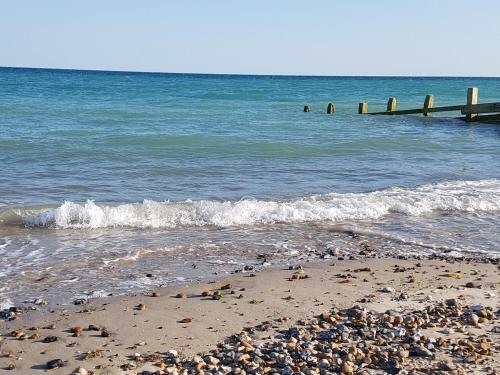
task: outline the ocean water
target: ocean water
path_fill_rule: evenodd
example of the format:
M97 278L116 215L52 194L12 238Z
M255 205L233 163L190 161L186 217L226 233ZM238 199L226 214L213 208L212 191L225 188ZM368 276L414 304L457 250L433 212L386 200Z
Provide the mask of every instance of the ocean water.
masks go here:
M427 118L420 116L363 116L356 114L359 101L369 101L370 110L384 110L388 97L396 95L399 108L419 107L427 93L435 94L435 105L464 104L467 87L480 87L480 102L500 101L500 78L475 78L296 77L158 74L0 68L0 301L1 306L41 297L66 304L79 295L87 298L140 291L169 283L202 280L247 266L262 267L319 258L332 251L348 255L370 244L380 254L446 254L460 256L500 256L500 124L467 124L458 119L459 113L437 114ZM335 102L336 114L325 115L327 102ZM314 107L311 113L301 112L306 103Z

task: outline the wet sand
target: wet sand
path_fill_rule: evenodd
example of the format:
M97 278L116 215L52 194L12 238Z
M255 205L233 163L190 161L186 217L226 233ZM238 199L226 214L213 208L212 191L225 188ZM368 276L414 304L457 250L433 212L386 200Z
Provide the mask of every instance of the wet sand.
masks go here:
M304 263L301 269L270 269L257 273L238 273L212 283L199 284L157 290L155 294L137 295L98 300L86 304L65 309L55 306L37 307L38 311L29 311L12 320L5 319L0 322L0 373L30 374L35 373L68 374L81 366L80 373L110 374L152 372L175 373L169 359L174 354L164 354L171 350L177 351L182 358L190 358L199 353L208 353L228 338L245 330L254 344L270 342L274 339L283 340L277 332L297 327L307 326L314 317L335 308L341 310L355 306L375 314L391 310L400 315L435 305L464 305L462 323L455 324L455 316L450 316L450 322L432 327L424 326L427 336L480 343L483 337L486 349L470 355L475 359L469 363L452 351L437 349L431 358L413 358L413 354L401 360L402 369L423 368L436 369L437 363L453 362L455 373L497 373L500 369L500 327L495 315L500 307L497 288L500 282L500 274L497 262L403 259L379 259L367 258L354 260L330 260L317 263ZM226 373L217 362L216 357L222 355L214 353L214 364L206 363L207 359L203 357L205 372L219 371ZM377 373L375 364L364 368L354 361L353 373ZM485 311L481 322L470 321L471 311ZM345 363L331 363L332 369L350 373ZM245 363L239 362L247 373L261 373ZM47 370L47 362L57 359L62 361L51 365L64 367ZM214 298L213 293L222 295Z

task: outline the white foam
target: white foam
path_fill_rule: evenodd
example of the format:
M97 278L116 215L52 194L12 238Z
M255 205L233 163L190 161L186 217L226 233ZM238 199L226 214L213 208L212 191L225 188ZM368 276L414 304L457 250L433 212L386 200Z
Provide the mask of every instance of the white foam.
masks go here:
M234 202L226 201L189 201L178 203L146 200L142 203L126 204L115 206L95 204L92 200L82 204L67 201L58 208L45 210L23 217L26 226L34 226L64 228L97 228L120 227L147 228L173 228L181 226L213 226L224 227L246 225L319 221L341 222L366 219L376 219L392 213L414 216L424 215L437 211L479 213L483 212L491 213L500 211L500 180L481 180L479 181L458 181L427 185L414 188L393 188L367 193L335 193L281 201L272 201L249 199Z
M9 299L8 298L4 298L0 297L0 311L9 309L10 308L14 306L13 302Z
M3 239L5 240L0 239L0 250L4 249L8 247L10 245L11 241L10 239Z

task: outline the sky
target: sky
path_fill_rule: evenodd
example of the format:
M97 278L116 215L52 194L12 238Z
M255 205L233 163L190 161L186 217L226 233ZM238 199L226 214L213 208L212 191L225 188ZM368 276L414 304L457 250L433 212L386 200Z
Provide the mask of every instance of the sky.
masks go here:
M453 76L500 76L500 0L494 0L277 0L42 0L0 0L0 66L200 73L318 75Z

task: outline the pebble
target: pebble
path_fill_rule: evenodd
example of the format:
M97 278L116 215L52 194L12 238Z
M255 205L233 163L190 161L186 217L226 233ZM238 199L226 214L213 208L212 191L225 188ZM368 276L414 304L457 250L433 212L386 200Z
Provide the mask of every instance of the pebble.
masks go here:
M101 331L102 329L102 327L96 326L98 325L90 324L87 329L89 331Z
M457 366L450 360L446 360L448 361L442 361L437 364L438 369L446 371L452 371L456 370Z
M479 323L479 317L475 314L471 314L470 319L470 323L475 326L477 326Z
M106 329L102 329L101 332L101 337L105 338L110 337L111 334Z
M467 282L465 285L466 288L480 288L482 287L481 284L480 284L476 282Z
M250 374L281 375L305 374L316 375L339 373L346 375L357 374L409 374L421 358L429 358L424 373L437 373L453 368L453 363L432 360L439 354L446 353L458 361L465 358L491 355L494 347L486 340L477 341L448 339L442 336L436 338L429 333L435 327L442 331L471 324L470 320L471 314L462 312L472 311L472 307L444 302L434 304L414 311L375 313L361 306L354 306L348 309L340 310L334 308L313 319L300 321L285 331L270 331L268 336L258 339L252 339L255 332L269 330L270 325L266 322L255 327L250 327L243 332L230 338L206 355L198 355L191 358L179 358L177 351L171 350L152 361L168 374L204 374L223 375L227 374L242 375ZM144 355L140 355L134 361L125 365L127 370L132 370L145 361ZM491 310L482 306L481 312L493 320L497 319ZM159 358L164 363L158 365Z
M212 365L216 366L217 365L220 363L220 360L212 356L208 356L204 358L204 361L209 364Z
M76 336L78 336L83 330L83 328L78 326L74 327L73 326L70 330L70 332L74 334Z
M417 345L411 347L409 352L410 356L423 357L432 357L433 355L433 353L428 349L424 347Z
M326 359L321 359L318 364L320 368L321 368L325 369L330 367L330 362Z
M401 300L408 300L409 298L409 297L408 293L403 292L403 293L400 294L398 298Z
M385 293L394 293L395 291L395 289L391 287L385 287L381 290Z
M65 365L64 361L63 361L60 359L55 359L47 362L46 365L47 369L56 369L62 367L66 366Z
M446 299L445 302L447 306L458 306L459 304L458 300L454 298L450 299Z
M475 304L471 306L471 310L475 312L475 313L479 312L484 309L484 306L480 304Z
M72 373L72 375L87 375L89 374L88 370L84 369L86 368L79 367L75 369Z
M170 356L174 357L178 357L178 352L176 350L172 349L171 349L167 352Z
M345 361L342 366L341 371L342 374L350 374L354 373L354 367L352 363L348 361Z

